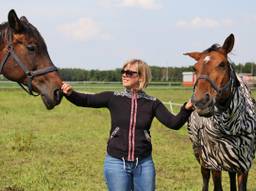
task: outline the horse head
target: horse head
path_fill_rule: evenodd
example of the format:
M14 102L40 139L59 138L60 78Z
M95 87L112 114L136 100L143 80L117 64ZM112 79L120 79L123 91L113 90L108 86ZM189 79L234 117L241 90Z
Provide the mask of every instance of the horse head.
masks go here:
M57 71L57 69L53 64L49 56L46 45L42 37L37 29L23 16L19 19L16 14L14 10L11 10L8 15L8 21L0 26L0 73L4 75L9 80L18 82L25 90L28 89L27 92L33 95L35 91L39 95L40 95L47 109L51 109L60 103L62 96L60 89L62 81ZM23 87L26 86L27 88Z
M194 85L194 89L192 98L192 102L196 110L200 116L209 117L213 115L216 110L220 111L221 110L225 109L231 98L232 94L233 88L239 83L236 77L236 75L232 66L228 60L228 53L230 53L233 48L235 39L233 33L227 37L222 46L215 44L209 48L202 52L190 52L184 54L191 57L196 60L193 68L196 76L196 81Z

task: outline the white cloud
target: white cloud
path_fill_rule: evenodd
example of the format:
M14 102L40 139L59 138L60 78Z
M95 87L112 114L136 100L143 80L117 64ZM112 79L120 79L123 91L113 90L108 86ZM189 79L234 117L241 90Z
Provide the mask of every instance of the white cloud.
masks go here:
M176 24L177 27L182 28L210 28L210 29L222 27L229 27L233 25L234 23L231 19L215 20L216 19L206 18L196 17L189 21L183 20L178 21Z
M162 8L162 6L160 2L160 0L100 0L100 4L104 6L111 6L128 7L138 7L143 9L152 10L158 9Z
M63 24L57 27L57 30L62 33L66 36L78 41L86 41L98 39L108 39L109 37L109 35L103 32L103 31L97 22L89 18L81 18L75 22Z
M161 4L159 3L155 0L122 0L120 3L121 6L128 7L140 7L144 9L159 9L161 8Z

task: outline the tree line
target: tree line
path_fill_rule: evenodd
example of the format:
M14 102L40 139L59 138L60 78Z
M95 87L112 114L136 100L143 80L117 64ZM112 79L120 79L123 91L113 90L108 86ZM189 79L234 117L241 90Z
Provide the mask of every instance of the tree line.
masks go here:
M89 70L74 68L59 68L59 71L61 76L63 80L68 81L94 81L111 82L120 81L121 77L121 68L119 68L111 70ZM157 82L163 82L167 81L172 82L181 82L182 80L182 72L194 71L192 66L184 67L167 67L151 66L152 77L152 81ZM252 62L248 62L244 64L236 64L232 63L237 73L250 73L256 76L256 63ZM0 76L0 80L4 80L3 76Z
M121 69L119 68L112 70L89 70L73 68L61 68L63 69L59 69L60 74L65 81L103 81L107 82L112 81L120 81L121 77ZM181 81L182 79L182 72L185 71L192 71L192 67L165 67L151 66L152 80L153 81Z
M65 81L100 81L109 82L120 81L121 77L121 68L119 68L112 70L89 70L73 68L60 68L59 70L60 74ZM152 81L159 82L169 81L174 82L178 82L182 81L182 72L194 71L192 66L184 67L167 67L151 66L152 77ZM250 74L256 75L256 63L252 62L248 62L244 64L236 64L232 63L237 73L252 73Z

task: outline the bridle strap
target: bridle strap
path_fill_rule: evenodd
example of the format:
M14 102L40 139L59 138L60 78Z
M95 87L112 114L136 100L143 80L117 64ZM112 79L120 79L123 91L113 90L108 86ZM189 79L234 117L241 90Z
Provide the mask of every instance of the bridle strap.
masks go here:
M1 63L0 68L0 74L1 74L4 66L8 59L10 55L10 53L8 50L7 55L6 53Z
M211 79L210 79L208 75L201 75L197 78L193 88L193 93L195 90L195 88L199 81L200 80L204 80L208 81L213 88L217 93L218 96L221 96L224 92L228 91L229 88L232 88L232 86L234 79L235 78L233 69L230 64L230 77L228 82L222 87L218 87L215 82Z
M28 90L22 83L18 82L17 82L27 93L34 96L38 96L40 94L36 94L33 92L32 81L34 77L46 74L52 72L59 70L54 66L51 66L44 68L31 71L24 65L15 52L14 49L12 41L12 33L10 28L8 31L7 29L8 35L8 41L7 43L8 45L6 54L1 62L0 69L0 74L2 73L4 66L7 62L10 57L12 57L14 61L18 64L25 74L27 78L28 82L27 84Z
M237 78L233 67L229 62L230 73L230 77L228 82L222 87L218 87L215 82L211 79L210 79L208 75L202 75L198 77L194 85L193 90L193 95L194 97L195 89L195 88L197 84L200 79L208 81L216 92L217 92L217 96L221 97L223 94L223 93L228 91L229 89L231 93L230 94L225 101L221 103L217 102L215 104L219 109L223 110L223 111L227 109L234 95L237 85Z
M223 92L227 91L231 84L231 79L229 79L229 81L222 87L221 88L217 86L215 82L211 79L210 79L208 75L200 75L197 79L194 85L194 90L196 86L200 79L201 80L205 80L209 82L213 88L217 93L218 95L222 95Z
M49 67L40 69L33 71L30 72L31 77L33 78L37 76L43 75L50 72L57 71L57 68L55 66L51 66Z

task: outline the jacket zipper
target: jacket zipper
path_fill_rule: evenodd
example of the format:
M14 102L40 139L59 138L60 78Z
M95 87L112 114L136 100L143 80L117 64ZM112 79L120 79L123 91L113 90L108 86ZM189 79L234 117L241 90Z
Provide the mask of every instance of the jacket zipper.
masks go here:
M136 92L134 92L132 93L131 106L131 113L130 118L129 135L128 152L128 161L134 161L135 144L135 130L136 124L137 108L137 96Z

